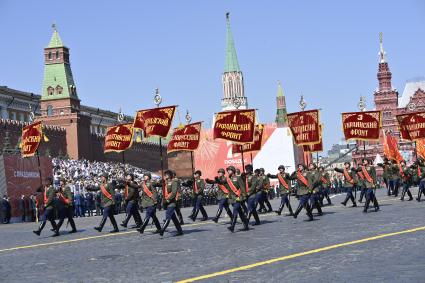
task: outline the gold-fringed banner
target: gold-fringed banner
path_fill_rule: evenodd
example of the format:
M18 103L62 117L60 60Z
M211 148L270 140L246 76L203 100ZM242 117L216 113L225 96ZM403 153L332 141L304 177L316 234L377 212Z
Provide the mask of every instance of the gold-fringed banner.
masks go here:
M181 128L175 128L171 139L169 143L168 142L167 153L177 151L193 151L197 149L199 145L201 132L201 122L189 124Z
M296 144L299 146L304 145L312 145L320 142L320 129L319 110L315 109L317 110L313 110L291 113L287 115L288 119L288 123Z
M255 116L255 109L249 109L247 110L242 110L226 111L217 113L215 118L214 129L214 139L221 139L230 141L237 144L252 143L254 140Z
M382 118L381 111L366 111L362 112L356 112L342 113L342 122L344 135L346 140L378 140L380 136L380 129L382 125Z
M132 123L127 123L125 124L121 124L113 126L107 128L107 132L105 138L104 152L121 152L126 150L131 147L133 139L133 127Z
M21 142L21 153L22 157L29 157L34 156L40 144L43 135L41 122L38 122L34 123L24 127L22 131Z
M254 135L254 142L250 143L242 144L233 144L232 147L232 152L233 154L238 153L242 153L242 151L245 153L250 152L257 151L261 150L263 133L263 126L257 125L256 124Z
M170 107L165 107L142 110L137 111L137 112L133 125L135 129L139 129L143 130L145 137L156 136L163 137L167 136L171 127L173 118L175 113L176 106L168 106Z

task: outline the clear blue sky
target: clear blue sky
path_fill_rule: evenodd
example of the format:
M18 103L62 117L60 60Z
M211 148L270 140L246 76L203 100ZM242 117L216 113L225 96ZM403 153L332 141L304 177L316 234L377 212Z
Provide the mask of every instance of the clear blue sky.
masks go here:
M240 65L244 75L246 92L250 107L258 108L261 122L274 121L276 106L277 79L282 81L289 112L297 111L300 94L304 95L309 109L322 108L322 120L325 125L325 144L327 148L342 138L340 112L356 110L360 94L367 96L368 109L372 107L373 92L377 85L376 75L378 62L379 32L384 32L384 46L393 76L393 85L402 93L406 79L425 75L425 1L217 1L80 1L34 1L0 0L0 85L40 94L43 76L43 49L48 43L52 34L51 25L55 20L62 39L71 50L71 61L74 78L83 104L117 111L120 105L128 115L139 109L153 106L152 98L155 87L159 87L164 100L164 105L179 104L181 119L188 108L195 120L204 120L210 125L213 113L219 111L222 94L221 75L224 66L225 44L225 11L231 11L231 23Z

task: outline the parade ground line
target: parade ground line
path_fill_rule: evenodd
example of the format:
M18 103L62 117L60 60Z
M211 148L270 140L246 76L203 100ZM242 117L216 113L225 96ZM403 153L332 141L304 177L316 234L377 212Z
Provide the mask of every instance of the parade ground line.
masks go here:
M291 254L286 256L276 258L238 267L225 270L204 275L182 280L176 282L179 283L184 283L197 281L202 280L233 273L240 271L248 270L254 268L261 266L267 265L292 259L308 255L322 252L344 247L381 239L394 236L412 233L425 230L425 226L415 228L391 233L379 235L361 239L343 243L328 246L303 252Z

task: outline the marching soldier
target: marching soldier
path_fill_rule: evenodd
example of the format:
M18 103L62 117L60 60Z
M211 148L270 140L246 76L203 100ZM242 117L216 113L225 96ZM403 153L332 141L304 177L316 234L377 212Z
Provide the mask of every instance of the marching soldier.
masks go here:
M279 173L275 175L267 174L268 177L272 179L276 179L276 177L279 181L279 187L281 198L281 203L279 209L275 212L279 215L281 215L283 209L285 205L286 205L290 213L289 216L293 216L293 213L291 205L289 200L289 196L291 192L291 184L290 177L288 173L285 173L285 167L281 164L278 168Z
M362 172L357 172L357 187L361 189L360 190L359 202L362 203L363 197L365 197L366 191L365 183L364 181L364 177Z
M389 169L390 173L389 186L390 190L394 196L394 197L398 197L398 193L400 184L400 168L396 160L392 159L390 162Z
M101 232L106 222L107 218L109 218L111 223L113 226L113 230L109 232L114 233L119 232L119 231L114 215L115 202L114 198L115 194L114 187L108 183L108 174L104 173L100 175L101 183L99 187L89 186L86 190L93 191L101 191L101 205L103 209L103 216L99 226L93 228L99 232Z
M356 200L354 197L353 193L353 189L355 185L356 181L356 176L357 172L352 169L351 166L350 162L345 162L344 165L344 169L334 168L335 171L343 174L344 180L343 187L345 188L346 192L346 196L345 200L340 203L345 206L346 206L348 200L351 200L353 204L352 207L357 207Z
M319 188L318 187L320 184L321 173L317 170L317 168L316 164L310 162L309 167L309 173L311 174L312 178L312 191L310 199L311 207L311 212L313 212L313 209L316 208L319 216L323 215L323 213L321 209Z
M138 228L142 223L141 217L139 213L138 206L138 190L139 186L134 180L134 174L126 174L126 180L124 194L124 200L126 213L126 217L120 225L125 228L127 228L128 223L132 215Z
M180 209L182 205L182 196L181 181L180 179L176 177L176 173L175 172L170 170L173 175L172 174L172 179L176 180L177 183L178 181L178 191L176 195L175 212L175 213L179 220L180 225L184 225L184 222L182 214Z
M261 191L262 195L261 200L263 204L264 210L267 213L273 212L273 210L269 201L268 196L269 191L270 187L270 182L269 178L265 175L265 170L264 168L260 168L260 177ZM267 211L265 207L265 206L267 206Z
M413 200L413 197L411 193L409 188L412 182L412 172L410 168L406 166L406 161L404 160L402 160L399 165L399 170L401 179L402 191L401 197L400 200L404 201L405 193L406 195L406 192L409 197L409 201Z
M143 180L141 184L140 196L141 200L141 205L146 211L145 218L141 226L137 229L142 235L146 227L149 223L150 218L152 218L153 222L157 229L154 233L159 233L161 230L161 226L159 221L156 215L157 200L158 198L156 190L152 184L151 177L151 173L144 173Z
M247 209L249 214L248 215L248 224L250 219L251 215L253 216L255 221L254 225L260 225L260 220L258 214L256 210L256 192L258 188L259 184L259 180L257 176L253 174L253 165L249 164L245 166L245 169L246 173L244 177L245 181L245 185L247 198L246 197L248 207Z
M67 220L71 226L72 230L68 233L76 233L77 231L75 223L73 219L74 215L73 195L69 186L66 185L66 182L64 178L60 178L60 187L58 195L59 200L62 204L61 208L59 212L60 219L57 225L57 230L59 231L63 223L65 218L67 218Z
M229 193L229 201L231 205L232 203L233 209L233 217L231 222L231 226L227 228L233 233L237 221L238 215L239 215L244 226L244 231L249 230L247 218L242 210L241 206L241 202L243 202L246 195L245 189L243 189L245 185L241 178L236 175L236 170L234 166L229 166L227 169L228 177L224 180L216 177L216 183L226 186Z
M222 167L217 171L218 175L215 179L220 181L221 182L217 182L213 180L207 179L206 178L206 182L209 184L217 184L218 186L217 196L218 204L218 209L216 215L213 219L213 221L217 223L220 216L224 207L230 219L233 219L233 215L229 207L229 192L226 186L221 183L226 182L225 171Z
M188 181L184 183L184 185L190 187L191 185L193 190L192 193L194 200L194 207L195 211L193 213L190 217L194 223L199 212L200 210L203 217L201 221L205 221L208 220L208 216L204 208L202 203L204 195L205 186L205 182L204 180L200 178L202 174L200 170L198 170L194 172L194 177L193 181L191 180Z
M327 199L328 205L332 205L331 200L329 196L331 180L330 182L330 176L328 172L325 172L324 167L321 166L320 168L321 178L321 185L322 183L321 189L322 187L321 205L323 205L323 198Z
M164 173L165 180L161 182L160 187L164 186L164 193L163 198L164 206L166 209L166 218L160 231L160 235L163 236L164 233L168 226L171 220L173 222L177 231L177 236L184 235L179 221L177 218L175 211L177 206L178 196L180 189L180 183L178 179L174 177L174 173L170 170L166 170Z
M417 182L419 187L418 191L418 195L416 199L419 203L421 201L421 197L424 192L425 188L425 170L424 163L422 158L418 158L416 165L417 167L415 171L416 171L415 178Z
M313 215L310 208L309 201L311 195L313 182L314 182L313 178L311 174L305 170L305 165L299 163L298 170L292 173L289 179L297 181L298 188L297 189L297 195L299 198L299 204L293 216L295 219L304 207L306 211L310 221L314 220L313 219Z
M376 164L382 168L383 168L383 178L385 185L387 189L387 194L389 197L392 193L392 192L390 188L389 179L391 179L391 176L390 163L387 157L384 157L384 161L385 162Z
M43 189L41 187L36 191L43 192L43 196L45 209L41 222L40 222L38 230L32 232L39 236L40 236L41 232L45 226L47 221L51 221L50 222L54 231L54 237L59 235L59 231L56 224L55 219L54 221L55 215L55 200L56 192L53 186L53 181L51 177L46 177L44 182Z
M365 179L364 180L364 184L366 188L366 200L363 212L366 213L369 207L370 202L373 202L376 213L379 209L379 205L375 195L374 191L376 188L376 172L375 168L370 164L372 164L368 159L364 158L362 160L363 165L359 168L358 168L354 170L358 172L362 172L362 173Z

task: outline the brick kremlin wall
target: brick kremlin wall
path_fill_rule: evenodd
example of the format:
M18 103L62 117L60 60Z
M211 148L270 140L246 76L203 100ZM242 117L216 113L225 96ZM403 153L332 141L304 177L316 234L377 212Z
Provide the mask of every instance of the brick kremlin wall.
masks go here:
M144 143L134 143L131 149L127 150L124 154L125 162L132 165L157 173L159 172L161 167L160 162L160 149L159 144L142 142ZM43 130L50 142L42 142L39 148L41 157L48 154L53 157L66 155L66 134L65 129L57 126L52 126L44 125ZM165 146L163 146L163 152L164 168L169 168L176 171L178 176L186 177L191 175L191 170L190 155L187 153L174 153L167 155ZM17 146L23 127L29 123L0 119L0 153L3 152L5 137L7 131L10 142L11 149L18 149ZM89 149L91 155L89 159L106 162L110 161L115 162L122 162L122 153L103 153L104 136L91 133Z

